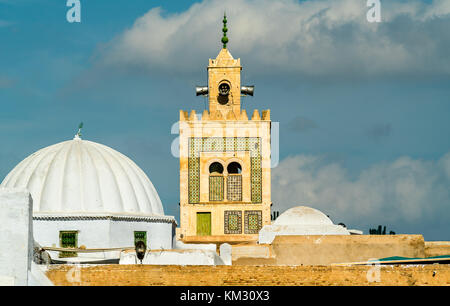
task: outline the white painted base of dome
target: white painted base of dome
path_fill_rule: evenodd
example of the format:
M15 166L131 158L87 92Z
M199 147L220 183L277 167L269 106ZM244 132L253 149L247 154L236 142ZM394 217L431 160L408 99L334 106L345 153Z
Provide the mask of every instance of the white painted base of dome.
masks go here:
M172 243L174 238L176 223L168 220L149 219L149 217L139 217L135 216L131 219L127 216L121 217L106 215L89 218L85 216L65 216L49 218L48 215L44 218L36 216L33 217L33 228L35 240L43 247L60 247L60 238L59 236L61 231L78 231L77 243L78 247L84 246L88 249L134 247L134 231L143 231L147 232L147 248L152 250L157 249L172 249ZM79 257L99 258L106 259L119 257L120 251L108 251L110 252L88 253L79 253ZM51 252L52 258L57 259L58 252ZM170 218L166 216L160 216L163 218Z

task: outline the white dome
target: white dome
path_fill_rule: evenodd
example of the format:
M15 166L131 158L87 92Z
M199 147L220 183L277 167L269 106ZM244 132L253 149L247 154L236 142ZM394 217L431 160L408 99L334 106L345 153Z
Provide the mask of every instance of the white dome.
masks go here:
M7 176L2 183L1 187L26 187L30 192L33 199L33 213L65 214L78 215L97 213L108 214L143 215L163 215L164 213L161 201L154 186L142 170L130 159L124 155L106 146L76 137L72 140L63 142L41 149L28 157L17 165Z
M320 211L313 208L308 207L304 206L300 206L289 209L283 213L275 220L273 224L278 225L333 225L333 223L325 214Z

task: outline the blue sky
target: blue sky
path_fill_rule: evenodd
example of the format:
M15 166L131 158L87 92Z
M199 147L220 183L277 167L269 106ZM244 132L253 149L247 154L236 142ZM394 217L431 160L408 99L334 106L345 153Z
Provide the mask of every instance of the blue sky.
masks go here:
M0 178L4 177L22 159L41 148L74 137L79 122L84 122L83 138L107 145L132 158L148 175L157 189L168 214L178 217L178 160L170 155L170 145L176 136L170 133L171 126L178 120L179 109L203 111L205 101L194 96L194 86L205 84L208 59L216 56L220 49L221 14L227 10L230 42L228 48L235 58L241 58L244 83L256 85L255 96L244 101L247 112L270 108L273 121L280 122L280 165L274 169L272 178L274 208L281 211L300 204L320 208L334 220L365 231L382 223L398 233L422 233L427 240L449 240L450 228L450 98L450 1L382 1L382 23L367 23L365 1L356 0L290 1L247 0L209 1L82 0L81 23L67 23L65 1L45 0L0 0L0 140Z

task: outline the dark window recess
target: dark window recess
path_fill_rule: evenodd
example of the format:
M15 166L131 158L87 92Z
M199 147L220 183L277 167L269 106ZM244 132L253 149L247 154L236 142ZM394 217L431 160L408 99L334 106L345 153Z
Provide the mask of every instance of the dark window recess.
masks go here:
M144 243L147 247L147 232L145 231L135 231L134 234L134 244L137 245L135 244L139 241L145 242Z
M221 163L217 162L215 162L211 164L209 168L209 171L211 174L214 173L222 174L224 170L224 168Z
M229 174L241 174L242 170L242 168L240 164L236 162L232 162L227 166L227 170Z
M63 231L61 232L60 233L60 247L63 248L77 248L78 243L77 239L78 233L77 231ZM68 252L64 251L59 253L59 257L61 258L72 257L77 257L77 253L75 252Z

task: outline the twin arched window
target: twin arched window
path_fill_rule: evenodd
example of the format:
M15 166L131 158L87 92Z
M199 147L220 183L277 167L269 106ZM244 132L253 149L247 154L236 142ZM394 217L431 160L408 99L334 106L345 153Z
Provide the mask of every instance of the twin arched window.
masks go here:
M237 162L232 162L228 164L227 169L227 173L230 174L241 174L242 170L242 169L241 165ZM213 162L209 167L209 173L212 174L223 174L224 170L224 169L223 165L219 162Z
M223 201L225 192L224 187L224 181L226 178L227 184L226 183L227 190L226 192L228 201L242 201L242 167L240 163L236 162L231 162L227 165L226 169L226 173L224 175L224 166L219 162L213 162L209 167L209 201Z

